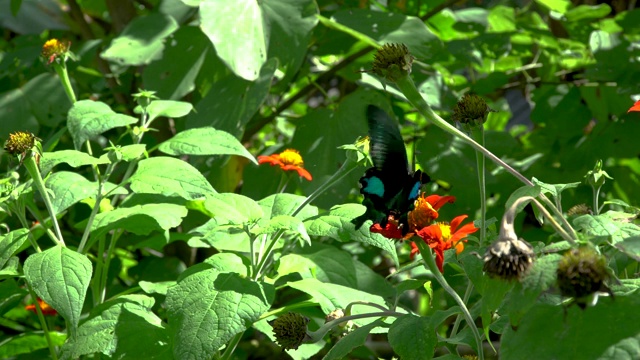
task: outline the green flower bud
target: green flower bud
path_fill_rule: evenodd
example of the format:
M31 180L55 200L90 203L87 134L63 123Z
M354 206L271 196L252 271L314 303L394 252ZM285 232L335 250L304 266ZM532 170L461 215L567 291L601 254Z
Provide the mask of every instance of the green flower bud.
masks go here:
M375 53L372 71L377 75L391 82L395 82L400 78L407 75L411 72L412 63L414 58L409 52L408 48L403 44L385 44Z
M593 187L598 188L604 184L606 179L614 179L608 175L606 171L602 170L602 160L598 160L596 164L593 169L589 171L585 176L585 181Z
M558 265L557 274L557 280L558 286L562 295L568 297L573 297L578 305L583 308L586 306L584 298L598 291L609 291L604 282L610 278L609 272L607 268L606 259L592 248L587 246L584 246L579 248L570 250L564 254Z
M270 323L273 328L273 333L278 344L285 350L291 349L295 350L302 344L304 340L308 338L307 332L307 326L309 319L297 313L288 313L279 317Z
M453 110L452 120L464 124L471 126L479 126L483 124L486 119L488 113L495 110L490 109L483 98L474 94L466 93L456 104Z

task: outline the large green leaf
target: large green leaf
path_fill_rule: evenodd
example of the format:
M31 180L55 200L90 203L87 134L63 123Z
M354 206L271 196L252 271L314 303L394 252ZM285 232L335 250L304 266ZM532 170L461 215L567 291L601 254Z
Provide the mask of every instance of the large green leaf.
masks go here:
M172 41L166 43L162 58L152 62L145 68L142 77L145 89L156 91L156 95L162 99L178 100L195 89L195 80L201 68L207 54L207 48L211 47L210 42L196 26L182 26L174 35Z
M529 311L516 330L508 328L502 337L500 358L505 360L516 359L520 360L537 359L631 359L640 354L640 346L637 339L640 335L640 312L628 310L640 307L640 297L637 292L628 296L612 298L601 298L595 306L582 309L577 306L566 308L544 304L538 304Z
M105 164L109 163L109 159L98 159L84 152L73 150L61 150L53 152L45 152L40 161L40 170L44 177L50 170L58 164L65 163L72 167L77 168L86 165L92 165Z
M101 213L96 216L92 225L92 235L97 237L113 229L123 229L138 235L147 235L153 231L164 231L179 226L186 215L188 211L184 206L172 204L151 204L137 205L130 207L121 207L111 211Z
M218 351L219 347L226 343L235 335L245 330L264 313L268 310L274 299L275 290L271 285L252 281L233 273L221 273L213 268L195 273L185 278L174 287L170 289L167 295L168 320L174 343L173 354L175 358L184 359L196 359L211 358Z
M66 172L57 172L48 177L45 183L46 188L52 191L55 195L51 197L53 211L58 214L65 210L74 204L87 198L91 197L96 198L98 187L97 183L88 180L79 173ZM115 185L110 183L105 183L102 190L103 195L115 189ZM126 194L126 190L122 188L117 188L112 194Z
M21 248L24 243L28 238L30 232L26 229L20 229L10 232L5 235L0 235L0 269L2 269L10 258L14 255L16 251Z
M155 299L142 295L124 295L108 301L93 308L89 316L78 328L78 336L63 346L62 359L75 359L88 354L98 353L119 358L172 359L171 349L169 345L169 335L161 321L151 310Z
M105 103L88 100L83 100L75 103L69 112L67 125L73 139L76 150L80 149L84 142L108 130L118 127L123 127L137 122L137 119L130 116L116 113Z
M365 345L371 331L377 327L384 325L380 320L366 325L358 327L340 339L327 353L323 358L323 360L338 360L348 358L352 351L356 348Z
M24 271L25 277L37 295L56 310L67 321L71 328L69 330L72 338L76 336L76 332L92 273L92 263L86 256L61 246L55 246L42 252L33 254L26 259L24 265Z
M174 32L178 29L178 24L171 16L155 13L133 19L118 37L113 40L109 47L101 53L101 57L108 60L116 62L122 65L135 66L148 64L152 61L157 59L161 56L165 40Z
M233 136L227 132L217 130L211 127L205 127L182 131L160 145L159 149L168 154L176 156L179 155L235 155L242 156L257 164L256 160L250 152Z
M178 196L188 200L192 200L216 193L211 185L196 168L185 162L174 158L166 157L155 157L140 161L136 173L130 178L131 188L135 193L157 194L161 194L165 196Z
M390 327L388 337L389 343L397 354L401 357L407 359L432 359L435 348L438 342L435 329L429 317L421 317L413 315L406 315L396 319Z

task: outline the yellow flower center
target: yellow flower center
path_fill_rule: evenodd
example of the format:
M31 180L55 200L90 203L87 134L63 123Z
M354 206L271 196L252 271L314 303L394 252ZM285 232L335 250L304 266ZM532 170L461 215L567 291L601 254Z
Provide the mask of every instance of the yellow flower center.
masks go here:
M294 149L287 149L278 155L280 155L280 161L284 164L286 165L303 166L303 160L298 151Z
M448 242L451 238L451 229L450 225L443 223L437 223L437 224L440 228L442 235L442 240L446 242Z
M55 38L47 41L43 46L42 50L42 54L46 59L54 55L60 55L68 51L69 43L64 43Z

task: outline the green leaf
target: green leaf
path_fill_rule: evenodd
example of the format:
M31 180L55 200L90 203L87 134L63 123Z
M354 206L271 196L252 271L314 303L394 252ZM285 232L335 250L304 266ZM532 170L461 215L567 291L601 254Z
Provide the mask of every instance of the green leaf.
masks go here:
M186 124L186 129L211 126L219 130L228 132L237 137L243 134L245 126L257 112L264 101L271 87L273 77L277 68L277 59L271 59L262 66L259 78L252 82L239 78L232 74L219 78L214 82L204 98L196 106L196 111L187 117Z
M118 146L116 147L115 151L119 152L122 156L122 161L129 162L137 159L141 156L146 153L146 144L130 144L132 145ZM111 161L108 159L109 153L105 153L100 157L100 161L106 161L108 164Z
M143 291L147 294L152 295L150 294L154 294L167 295L168 289L176 284L176 281L153 282L144 281L140 281L138 284Z
M396 319L391 326L389 330L388 337L389 343L394 350L401 358L410 359L423 359L427 360L432 358L438 341L435 330L431 323L430 317L421 317L413 315L406 315Z
M611 236L611 244L615 244L627 238L640 235L640 228L633 224L625 221L616 221L615 217L617 213L611 211L604 214L594 215L583 215L578 217L573 220L575 227L585 231L587 234L597 236Z
M267 59L267 45L269 34L261 8L258 2L253 0L241 0L230 3L221 2L216 0L202 0L200 5L201 30L206 34L214 46L217 54L235 74L247 80L252 81L256 80L259 76L260 69Z
M200 210L207 215L213 218L224 219L227 221L219 224L244 224L256 221L263 217L263 211L259 204L252 199L245 196L233 193L221 193L208 196L204 201L193 201L188 207Z
M323 358L323 360L338 360L348 358L355 348L365 345L371 331L375 328L386 325L380 320L368 324L357 328L340 339L327 353Z
M91 261L85 256L61 246L55 246L40 253L33 254L26 259L24 265L24 271L25 277L32 287L37 295L57 311L71 326L69 330L72 338L76 335L76 331L85 299L87 289L91 280L92 270Z
M121 65L130 66L136 66L148 64L152 61L158 59L161 55L164 48L164 43L168 37L178 29L178 25L175 19L169 16L157 13L153 13L148 15L134 18L127 26L118 37L113 40L110 45L101 53L101 57L107 60L115 62Z
M357 301L371 302L386 307L385 301L382 297L348 287L329 283L325 283L313 278L309 278L298 281L288 282L287 286L306 293L311 296L313 300L318 302L323 312L327 314L338 308L345 309L351 303ZM368 311L369 309L363 310L359 307L354 307L353 311L357 313L359 311ZM372 322L371 321L358 321L359 324L364 324Z
M0 236L0 269L4 268L8 261L22 246L28 238L30 232L26 229L20 229L9 232L6 235Z
M640 312L628 310L640 308L640 296L635 295L612 298L600 298L597 305L584 309L574 306L567 308L542 304L536 305L529 311L516 330L508 328L503 335L501 343L501 359L505 360L516 359L520 360L537 359L625 359L625 357L609 357L604 354L638 354L639 349L637 340L640 335Z
M307 245L311 245L311 241L304 225L301 220L291 216L287 215L280 215L271 218L266 225L251 229L252 233L257 235L262 234L274 234L280 230L289 231L293 232L300 236L307 244Z
M9 258L6 262L4 267L0 271L0 280L2 280L20 277L22 275L19 269L20 265L20 261L18 257L14 256Z
M393 242L379 234L369 232L369 222L367 222L357 230L351 221L359 215L364 213L365 207L358 204L345 204L333 207L330 211L328 215L321 215L307 220L305 223L307 230L310 236L326 236L342 242L353 241L358 241L368 245L372 245L388 252L398 267L397 251Z
M130 207L120 207L111 211L101 213L96 216L92 225L92 237L98 237L113 229L122 229L138 235L147 235L154 231L165 231L178 226L182 223L182 219L187 216L188 211L185 206L166 203L159 204L151 204L137 205Z
M191 238L188 242L189 246L196 247L212 247L220 251L236 251L247 252L250 250L249 245L249 236L240 225L227 225L227 219L221 218L212 218L204 224L191 230L189 234L199 235Z
M551 194L555 199L565 190L569 189L576 188L582 184L581 182L577 182L564 184L548 184L540 181L534 177L532 181L534 185L539 186L542 193L547 194Z
M497 33L506 32L515 32L517 29L515 21L515 8L502 5L497 5L490 10L488 16L488 22L490 27L489 31Z
M166 44L162 57L146 66L142 75L142 81L147 89L156 91L159 98L176 100L184 97L195 89L195 79L200 71L211 46L209 41L199 28L192 26L182 26L174 35L171 41Z
M549 9L549 10L557 12L561 14L565 14L569 9L573 7L573 6L570 0L536 0L534 1L538 3Z
M524 186L517 189L510 195L505 204L505 209L509 209L513 204L517 200L522 197L526 196L530 196L535 198L543 191L539 185L535 185L533 186ZM529 202L529 201L522 203L517 207L516 212L521 212L524 208Z
M138 122L136 118L129 116L115 113L109 106L102 102L87 100L82 100L75 103L69 112L67 125L70 133L73 138L75 149L79 150L86 141L111 129L118 127L123 127Z
M170 288L167 297L167 307L169 324L173 339L173 354L175 358L184 359L197 359L212 358L221 346L226 343L235 335L245 330L265 312L269 309L274 299L275 293L273 286L268 284L251 281L234 273L220 273L216 270L210 269L195 273L185 278L174 287Z
M162 143L159 148L163 152L173 156L186 155L236 155L244 157L250 160L257 165L258 163L251 153L232 135L224 131L220 131L210 127L204 127L183 131L177 134L172 138Z
M52 168L61 163L65 163L74 168L86 165L92 165L107 164L110 162L106 157L98 159L86 153L74 150L59 150L61 151L49 152L44 152L40 162L40 170L43 175L44 176L50 172Z
M259 201L258 202L262 208L264 213L264 217L269 219L281 215L292 215L294 210L298 208L306 199L306 197L287 193L278 193L269 196ZM308 204L294 216L297 218L303 220L318 215L318 208Z
M28 293L28 291L20 287L14 279L8 279L4 281L0 281L0 317L6 313L19 305L23 300Z
M181 160L168 157L155 157L140 161L136 173L130 178L131 188L135 193L161 194L169 197L174 196L178 196L188 200L192 200L216 193L211 185L198 170L191 165Z
M607 4L593 5L595 6L587 5L580 5L566 12L565 16L567 20L572 22L574 21L595 20L603 18L610 14L612 8Z
M76 359L84 355L99 353L117 358L172 359L169 335L161 321L151 310L155 300L150 297L142 295L124 295L99 305L91 310L89 317L78 327L78 336L65 344L62 350L62 359Z
M249 273L248 262L246 258L243 258L238 255L234 253L218 253L206 259L204 263L211 265L213 269L221 273L236 273L242 277L246 277Z
M97 194L98 184L88 180L79 173L66 172L57 172L48 177L44 185L54 194L51 198L53 210L57 215L71 206L87 198L95 198ZM102 191L104 195L115 189L115 185L107 182L103 187ZM125 188L119 188L112 194L126 194Z
M4 359L21 358L19 355L24 354L28 357L40 349L45 349L49 346L46 338L42 331L38 332L27 332L19 334L13 337L3 339L2 347L0 345L0 357ZM54 346L62 346L67 338L67 334L50 330L49 335Z
M640 236L632 236L634 237L627 238L622 241L615 244L615 247L636 261L640 262Z
M149 117L148 120L149 123L158 117L177 118L188 115L193 109L193 105L187 102L170 100L153 100L146 109ZM134 111L135 113L140 114L142 113L142 109L139 105Z

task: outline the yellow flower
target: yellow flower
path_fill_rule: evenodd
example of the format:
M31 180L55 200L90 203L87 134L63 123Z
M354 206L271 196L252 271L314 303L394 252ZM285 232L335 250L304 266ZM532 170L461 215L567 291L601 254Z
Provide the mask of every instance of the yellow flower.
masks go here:
M71 43L67 42L65 43L59 40L54 38L47 41L43 46L41 54L47 60L47 64L53 63L58 57L67 53L70 47Z

